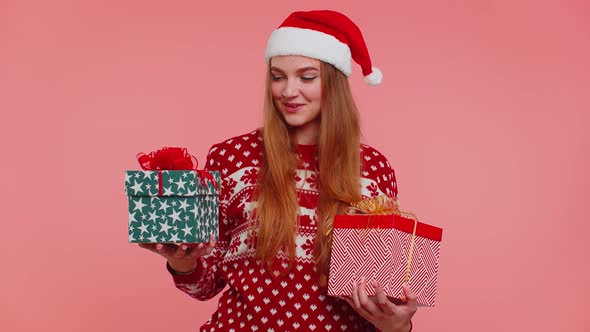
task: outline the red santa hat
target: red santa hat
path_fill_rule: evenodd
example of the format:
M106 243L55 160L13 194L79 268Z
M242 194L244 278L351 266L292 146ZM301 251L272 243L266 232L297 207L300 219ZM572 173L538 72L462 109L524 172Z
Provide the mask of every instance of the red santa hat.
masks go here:
M351 76L351 58L360 65L367 84L375 86L382 82L382 72L377 68L372 66L367 47L361 32L354 22L342 13L328 10L316 10L312 11L300 11L291 13L279 27L273 31L268 41L265 56L267 64L271 57L281 55L302 55L329 63L341 71L347 76Z

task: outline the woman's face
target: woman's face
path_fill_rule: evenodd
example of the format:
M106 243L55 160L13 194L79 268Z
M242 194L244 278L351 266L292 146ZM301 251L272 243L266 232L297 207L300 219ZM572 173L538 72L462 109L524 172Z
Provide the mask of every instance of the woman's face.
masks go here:
M308 127L316 122L321 110L321 90L320 61L302 56L276 56L270 59L271 69L271 91L275 104L287 123L292 127Z

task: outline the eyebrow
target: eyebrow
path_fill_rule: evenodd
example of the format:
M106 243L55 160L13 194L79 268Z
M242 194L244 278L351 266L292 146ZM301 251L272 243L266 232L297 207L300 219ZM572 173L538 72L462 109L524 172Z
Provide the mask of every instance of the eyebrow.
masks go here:
M308 67L304 67L297 70L296 72L299 73L304 72L310 70L314 70L319 71L319 69L315 67L309 66ZM270 69L275 71L284 72L284 71L277 67L272 66Z

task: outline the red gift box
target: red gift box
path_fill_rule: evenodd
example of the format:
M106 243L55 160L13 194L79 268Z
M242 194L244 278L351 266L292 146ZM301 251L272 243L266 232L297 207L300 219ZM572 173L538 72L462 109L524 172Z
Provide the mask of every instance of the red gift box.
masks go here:
M357 283L364 277L367 282L367 292L370 297L376 295L372 281L377 280L387 296L400 303L404 298L402 284L406 281L410 289L416 294L418 305L425 306L434 306L435 302L440 244L442 237L442 229L412 219L413 215L396 210L395 214L371 214L337 215L334 220L328 287L328 296L347 296L352 294L352 281Z

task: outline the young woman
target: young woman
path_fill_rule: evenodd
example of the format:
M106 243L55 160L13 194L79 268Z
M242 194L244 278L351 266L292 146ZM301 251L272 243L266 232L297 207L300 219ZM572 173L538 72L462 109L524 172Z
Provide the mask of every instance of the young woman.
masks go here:
M293 12L270 36L266 52L268 67L265 96L263 128L231 138L211 147L207 158L206 169L220 171L223 180L220 198L220 219L219 240L193 247L166 245L140 245L164 256L177 288L200 300L210 299L227 287L219 301L218 309L200 331L364 331L377 330L394 332L411 330L411 319L416 310L416 297L410 289L404 286L408 302L399 306L389 301L378 284L376 297L369 298L365 292L366 280L356 284L350 297L337 298L326 295L333 218L353 202L383 194L396 197L397 190L394 172L386 158L372 147L360 143L359 117L350 90L347 76L351 74L351 57L360 65L367 82L375 86L382 80L379 70L373 67L360 31L352 21L342 14L331 11Z

